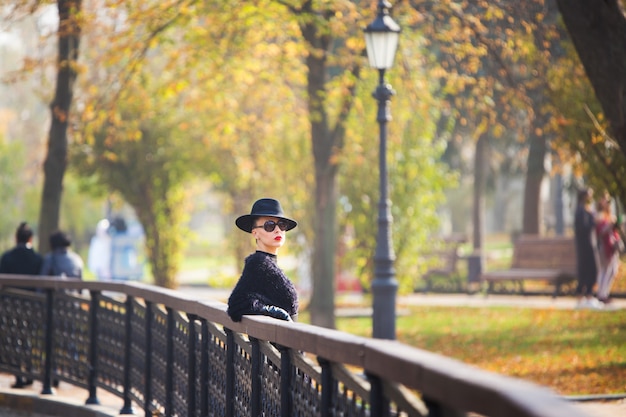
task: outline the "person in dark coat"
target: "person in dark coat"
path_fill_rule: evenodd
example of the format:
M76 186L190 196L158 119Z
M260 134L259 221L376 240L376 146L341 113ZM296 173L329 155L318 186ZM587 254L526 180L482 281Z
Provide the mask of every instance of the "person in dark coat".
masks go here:
M256 201L252 207L251 212L236 219L236 226L244 231L252 234L256 241L257 251L246 258L242 273L228 300L228 313L233 321L241 321L243 315L265 315L284 320L292 321L298 314L298 298L296 289L294 285L277 265L277 257L279 248L285 244L286 232L297 226L297 222L284 216L280 203L273 199L265 198Z
M22 222L18 227L15 234L16 243L15 247L5 252L0 259L0 273L28 275L38 275L43 261L41 255L34 250L32 243L34 234L31 228L26 222Z
M596 228L595 215L592 211L591 206L593 194L592 189L584 189L579 191L578 196L578 201L574 221L575 240L577 261L577 282L576 293L579 297L577 308L590 308L597 309L603 306L593 295L594 287L597 281L598 273L598 262L597 245L595 229Z
M40 271L40 275L49 276L61 276L82 279L82 275L84 267L84 263L81 257L70 248L72 242L70 237L64 231L56 231L50 235L49 240L51 251L45 255L42 266Z
M25 222L21 222L18 227L15 234L16 246L4 253L0 259L0 273L27 275L38 275L43 262L42 256L33 249L32 244L34 234L32 228ZM11 388L23 388L33 383L33 380L16 375L16 381Z

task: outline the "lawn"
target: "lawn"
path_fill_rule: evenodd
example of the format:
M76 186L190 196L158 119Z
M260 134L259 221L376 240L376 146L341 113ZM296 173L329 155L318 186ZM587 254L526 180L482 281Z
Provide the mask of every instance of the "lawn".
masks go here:
M563 395L613 394L626 392L626 311L551 310L492 307L488 308L401 306L402 310L406 310L410 313L397 319L397 340L410 345L455 358L483 369L531 381L551 388ZM357 318L337 318L337 326L339 330L363 336L371 336L371 317Z

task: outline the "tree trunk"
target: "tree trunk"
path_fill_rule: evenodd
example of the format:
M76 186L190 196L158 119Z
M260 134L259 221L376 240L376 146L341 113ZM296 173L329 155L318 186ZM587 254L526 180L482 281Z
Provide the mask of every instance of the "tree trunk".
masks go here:
M541 202L541 186L546 173L545 166L545 160L548 149L547 127L553 115L545 111L547 98L546 92L550 89L544 76L536 81L533 88L529 89L528 94L531 101L534 114L529 132L529 147L524 195L524 202L522 226L522 233L539 235L543 233L542 227L543 209ZM558 15L556 5L553 0L545 2L543 11L546 15L545 22L550 26L557 25ZM546 26L542 25L533 32L534 42L538 49L550 39L550 35L546 31ZM550 50L551 56L556 58L564 54L563 49L554 42ZM546 67L550 64L545 63Z
M327 57L326 52L330 46L332 37L313 22L308 21L300 26L302 33L311 51L306 58L307 74L307 101L311 131L312 148L315 168L315 187L314 240L311 264L313 287L309 307L312 324L329 328L335 328L334 308L335 304L335 267L337 224L336 216L337 194L337 179L338 167L335 153L340 150L344 132L340 129L331 130L326 107ZM337 124L344 123L340 116Z
M502 233L506 231L507 225L507 215L509 208L509 194L508 196L509 179L507 175L500 171L499 175L495 179L494 204L495 209L493 215L493 231Z
M620 144L623 152L626 147L626 20L617 0L556 0L565 24L605 115L610 122L613 133Z
M44 253L49 251L48 236L59 227L60 209L63 185L63 180L67 165L67 151L68 147L67 130L74 88L81 30L80 22L76 17L81 8L81 0L61 0L57 2L60 20L58 34L59 38L57 68L57 77L55 94L50 106L51 112L51 124L49 134L47 154L44 164L44 179L39 220L39 252Z
M315 197L314 238L312 261L313 290L310 302L311 324L335 329L334 306L335 258L336 238L336 209L337 167L332 164L333 142L328 123L327 113L324 107L326 71L326 62L325 55L319 56L311 54L307 57L308 79L308 105L311 123L311 135L315 169ZM311 44L320 44L316 30L305 31L305 36Z
M554 193L554 222L555 234L558 236L564 236L565 232L564 206L563 195L563 176L558 172L555 176L554 185L555 190Z
M620 1L614 0L597 1L593 0L557 0L558 7L573 43L605 116L609 122L613 136L619 146L620 152L626 156L626 22ZM618 192L624 205L626 203L626 186L621 182L617 181Z
M484 214L485 200L487 153L487 136L483 133L476 142L474 168L473 211L472 209L473 225L473 248L475 253L481 253L483 246L484 232Z
M146 243L146 254L151 268L154 284L161 287L173 289L178 288L178 282L176 278L176 263L173 257L178 252L174 245L176 240L170 236L173 232L167 233L163 231L163 225L159 224L163 216L155 213L151 209L147 204L142 206L133 206L141 223L144 228ZM179 233L175 230L173 233Z
M540 234L541 205L540 198L541 186L545 173L546 139L544 135L539 135L531 134L527 164L527 169L524 194L523 222L522 229L523 234Z
M315 213L314 224L315 231L314 238L314 248L312 258L313 289L310 304L311 324L329 328L335 328L334 304L335 296L335 260L337 228L336 221L336 176L335 169L330 169L316 161Z

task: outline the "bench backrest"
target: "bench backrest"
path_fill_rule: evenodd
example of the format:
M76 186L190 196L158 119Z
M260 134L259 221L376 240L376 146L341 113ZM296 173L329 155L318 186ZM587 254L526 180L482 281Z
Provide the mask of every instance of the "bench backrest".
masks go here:
M570 274L575 274L576 270L576 251L573 237L544 237L533 235L522 235L515 241L512 264L512 268L537 269L557 269Z

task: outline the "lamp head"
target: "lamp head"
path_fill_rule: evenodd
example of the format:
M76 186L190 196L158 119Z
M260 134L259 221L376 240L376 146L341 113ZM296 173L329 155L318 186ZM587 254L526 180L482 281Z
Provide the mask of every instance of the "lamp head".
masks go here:
M395 22L389 14L389 10L392 4L385 0L381 0L378 4L378 12L376 18L364 29L368 59L371 67L381 70L388 69L392 67L398 44L399 36L401 30L399 25Z

